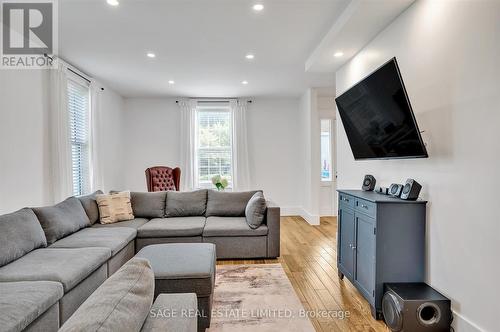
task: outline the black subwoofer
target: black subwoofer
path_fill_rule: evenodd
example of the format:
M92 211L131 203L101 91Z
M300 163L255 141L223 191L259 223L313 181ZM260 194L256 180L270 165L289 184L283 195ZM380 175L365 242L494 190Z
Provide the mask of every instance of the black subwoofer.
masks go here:
M384 319L387 325L392 331L401 332L439 332L450 331L452 317L450 300L445 297L431 287L424 283L394 283L385 285L385 293L382 300L382 308Z

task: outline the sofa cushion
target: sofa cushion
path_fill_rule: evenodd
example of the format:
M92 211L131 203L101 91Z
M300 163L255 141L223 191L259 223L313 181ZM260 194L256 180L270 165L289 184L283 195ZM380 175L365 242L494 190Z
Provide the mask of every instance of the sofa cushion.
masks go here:
M99 212L98 205L96 201L96 195L104 193L100 190L98 190L91 194L83 196L79 196L78 198L80 201L90 221L90 224L95 224L99 219Z
M148 315L153 302L154 292L154 279L153 272L148 261L144 259L133 258L123 266L100 286L76 311L65 323L58 332L81 331L140 331Z
M160 244L147 246L143 248L137 253L136 257L144 258L149 261L153 270L157 288L154 292L167 293L181 293L192 292L196 293L198 297L203 296L208 296L212 294L215 280L215 272L216 256L215 245L208 243L173 243L169 244Z
M47 239L47 244L52 244L59 239L71 234L85 227L90 226L90 221L83 207L78 198L74 197L70 197L64 201L53 206L45 207L33 208L33 210L37 216L44 231Z
M164 218L152 219L146 224L142 226L137 230L139 238L164 237L178 237L201 236L205 223L205 217L178 217L174 218Z
M196 294L192 293L181 293L179 294L161 294L157 297L143 326L140 332L167 331L197 332L197 318L196 314L198 307ZM177 313L177 314L170 316L163 313Z
M120 192L107 195L97 195L96 199L99 209L100 219L100 223L107 224L134 219L133 211L131 205L131 198L129 190L124 192Z
M167 217L175 217L198 216L204 216L206 211L207 197L207 190L195 190L197 191L185 192L179 192L171 191L167 192L166 206L165 215Z
M107 248L111 250L111 256L115 255L135 238L137 233L136 229L121 227L117 227L113 228L87 228L55 242L49 248L75 248L98 247Z
M212 216L229 217L244 217L247 204L250 199L257 191L237 192L221 192L213 190L208 191L207 207L206 216L208 217Z
M262 225L256 229L250 228L246 221L246 217L208 217L206 223L203 233L203 237L213 237L236 236L264 236L268 234L268 229L266 225Z
M105 263L111 256L111 251L106 248L84 248L74 249L52 248L44 248L35 250L13 262L5 266L0 268L0 281L56 281L62 283L65 293L72 289L93 272Z
M131 202L134 216L144 218L163 218L165 215L165 206L166 202L167 192L131 192Z
M150 219L142 218L133 218L135 219L124 221L118 222L110 224L103 224L97 223L92 226L94 228L107 228L122 227L126 227L130 228L137 229L148 222L149 220Z
M0 283L0 326L2 331L22 331L63 297L63 287L59 282L45 281L38 281L36 282L31 281L27 282L4 282Z
M32 210L27 208L25 208L15 212L0 216L0 266L5 265L19 258L33 250L38 248L47 246L47 242L42 228L36 216Z
M255 229L259 227L263 222L266 210L266 201L262 192L256 192L252 197L247 204L245 211L245 217L248 224L250 228Z

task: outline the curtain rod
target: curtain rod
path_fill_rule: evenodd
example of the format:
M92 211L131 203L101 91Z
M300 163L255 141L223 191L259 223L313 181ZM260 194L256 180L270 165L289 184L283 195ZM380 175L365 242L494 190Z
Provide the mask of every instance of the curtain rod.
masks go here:
M228 102L231 100L239 100L236 98L187 98L191 100L193 99L205 103L219 103ZM254 101L250 100L247 100L247 103L251 103ZM179 100L176 100L175 103L179 103Z
M75 67L66 61L59 57L58 58L59 60L63 62L67 65L67 69L76 75L83 79L89 83L91 83L91 80L83 74ZM54 61L54 58L45 53L44 56L53 61ZM103 88L100 89L104 90Z

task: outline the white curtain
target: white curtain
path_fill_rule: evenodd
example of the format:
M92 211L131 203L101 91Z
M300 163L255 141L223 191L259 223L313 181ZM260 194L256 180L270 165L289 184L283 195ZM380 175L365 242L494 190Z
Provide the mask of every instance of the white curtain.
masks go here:
M72 176L71 145L70 139L69 116L67 109L67 68L64 63L59 62L56 69L50 70L50 120L51 164L51 173L52 193L54 202L58 202L63 200L72 195L73 191Z
M90 164L91 192L98 190L106 191L104 180L102 160L100 146L102 146L102 139L103 129L101 125L102 123L101 94L102 92L100 84L97 81L93 80L90 84L90 102L91 100L90 110Z
M194 190L195 167L194 162L195 140L195 128L197 100L181 100L178 104L180 108L181 116L181 126L180 130L181 134L180 139L180 147L181 161L180 165L181 171L181 178L180 185L182 191Z
M248 102L245 100L231 100L230 103L233 121L233 191L242 191L250 189L250 178L248 154L247 135L247 123L246 119L247 107Z

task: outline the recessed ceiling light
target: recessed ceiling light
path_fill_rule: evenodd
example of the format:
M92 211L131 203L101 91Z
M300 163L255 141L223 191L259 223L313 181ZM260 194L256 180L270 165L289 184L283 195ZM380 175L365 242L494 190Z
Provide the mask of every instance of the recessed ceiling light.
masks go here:
M262 4L254 4L256 5L252 5L254 6L252 7L254 11L262 11L264 9L264 5Z
M247 85L248 83L249 82L245 80L241 82L243 85Z
M170 80L167 82L171 85L175 84L175 81L171 80Z
M155 53L149 52L148 51L147 56L150 58L155 58L156 57Z
M344 53L339 51L339 52L334 53L334 57L341 57L345 54Z
M112 6L117 6L119 5L119 1L117 0L107 0L107 3Z
M255 58L254 54L248 54L244 57L247 57L245 58L251 60Z

